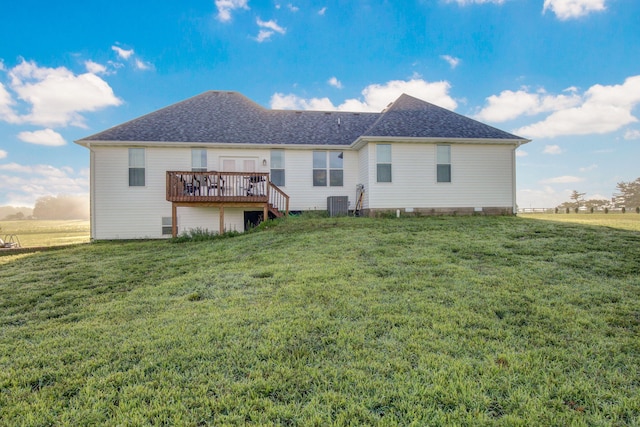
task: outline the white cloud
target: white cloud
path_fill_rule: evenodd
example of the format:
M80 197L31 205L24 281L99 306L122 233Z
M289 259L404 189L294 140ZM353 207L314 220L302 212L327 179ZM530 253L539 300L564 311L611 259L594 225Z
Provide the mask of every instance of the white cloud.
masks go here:
M6 204L17 206L34 206L35 202L39 197L62 194L77 195L88 195L89 189L89 178L86 170L75 171L69 167L57 168L50 165L23 165L15 163L0 164L0 192L4 197Z
M33 61L24 61L8 71L11 80L10 87L16 93L18 98L29 105L30 110L28 114L13 117L4 115L0 117L13 123L27 123L45 126L64 126L71 125L83 127L85 119L80 113L94 111L110 106L118 106L123 102L115 96L112 89L104 80L92 73L87 73L76 75L65 67L52 68L40 67ZM3 102L0 101L0 110Z
M258 34L255 39L256 41L260 42L260 43L269 39L274 33L273 31L265 30L260 30Z
M231 12L237 9L243 9L248 10L248 0L215 0L215 5L218 11L217 19L222 22L227 22L232 19Z
M133 49L127 50L114 45L114 46L111 47L117 54L121 59L127 60L134 54L134 50Z
M554 112L542 121L520 128L514 132L530 137L553 137L561 135L603 134L615 131L624 126L639 120L630 113L634 107L640 103L640 75L627 78L623 84L607 86L597 84L589 88L582 97L581 104L570 108L564 108Z
M498 95L493 95L487 98L488 105L483 108L475 117L480 120L484 120L494 122L501 122L514 119L522 115L533 115L546 112L556 111L577 105L581 102L581 97L573 93L570 95L549 95L542 89L535 93L529 92L524 88L515 92L508 90L503 91Z
M60 134L56 132L51 129L40 130L31 132L27 131L21 132L18 134L18 138L23 141L29 143L38 145L51 146L61 146L66 145L66 141L64 139Z
M127 50L114 45L112 48L117 54L119 58L125 61L129 61L138 70L144 71L153 69L153 65L140 59L138 54L137 56L134 50L132 49ZM113 62L108 63L115 68L121 68L124 64Z
M10 94L2 83L0 83L0 120L10 123L18 123L20 120L18 116L12 108L15 104L15 102Z
M550 179L541 180L540 183L545 184L559 184L576 183L584 181L584 178L573 176L558 176L560 177L548 178Z
M579 171L582 172L587 172L592 171L598 168L598 165L596 164L592 164L586 167L583 167L579 168Z
M460 63L462 61L458 58L448 55L441 55L441 58L444 60L450 65L451 69L455 69Z
M275 20L263 21L259 18L257 18L256 22L259 27L261 28L265 28L281 34L285 34L286 33L286 29L278 25L276 21Z
M640 139L640 130L634 129L630 129L625 132L624 137L625 140L631 140Z
M324 16L327 10L327 6L323 7L318 11L318 15L323 16Z
M340 89L343 87L341 82L334 76L329 79L328 82L329 85L334 87Z
M416 77L409 80L395 80L382 84L372 84L362 90L362 99L348 99L336 107L328 98L318 98L304 99L292 94L286 95L279 93L273 94L270 104L273 109L287 109L337 111L374 112L381 112L389 103L394 101L403 93L413 96L451 110L457 109L457 103L449 94L450 85L447 81L429 82Z
M263 21L259 18L255 21L260 28L258 35L254 39L260 43L269 40L274 33L277 32L281 34L286 34L286 29L279 26L275 20Z
M153 68L151 64L136 58L134 64L135 62L135 65L136 69L141 70L143 71L152 69Z
M558 19L565 20L582 17L592 12L602 11L606 8L605 6L606 0L544 0L543 13L545 13L548 9L552 11Z
M3 159L7 157L8 155L7 151L3 150L0 149L0 159Z
M87 70L89 73L98 74L106 74L107 72L107 68L103 65L90 60L86 60L88 61L85 61L85 66Z
M544 154L558 155L563 153L563 150L557 145L546 145L543 151Z
M290 3L286 6L288 7L290 11L294 12L298 12L299 11L299 7L296 6Z
M516 153L516 157L524 157L528 156L528 152L524 151L525 150L517 149L515 155Z

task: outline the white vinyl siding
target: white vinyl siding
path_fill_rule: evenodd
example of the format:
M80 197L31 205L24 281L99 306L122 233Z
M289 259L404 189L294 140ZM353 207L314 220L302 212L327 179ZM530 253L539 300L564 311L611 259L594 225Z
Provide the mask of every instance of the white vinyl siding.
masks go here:
M145 187L128 187L128 148L92 146L92 238L99 240L112 239L160 238L168 236L162 234L162 228L155 217L171 217L171 203L166 200L166 171L183 171L191 169L191 148L151 147L145 149ZM219 228L219 214L217 208L204 208L178 207L179 234L193 228L202 228L217 232ZM208 150L210 164L219 164L221 157L259 156L265 158L269 155L269 150L252 151L237 149ZM227 208L224 215L225 221L224 228L228 231L233 230L244 231L244 210L237 208ZM268 169L259 171L268 173Z
M313 176L310 172L313 168L313 157L308 149L287 149L285 154L287 165L287 177L286 188L282 188L290 197L290 209L294 211L301 210L325 210L327 206L327 197L334 196L348 196L352 209L355 205L356 186L358 182L358 152L343 150L343 186L313 186Z
M370 150L370 145L366 145L360 149L358 153L358 183L364 186L363 207L364 209L368 208L369 181L369 177L371 176L373 172L370 172L368 158Z
M512 174L513 167L512 156L513 146L507 145L475 144L452 144L452 154L455 165L455 178L447 185L438 184L436 180L437 150L433 144L393 143L393 181L392 185L376 183L376 177L371 177L367 191L368 208L379 209L419 208L492 207L513 207ZM368 160L371 170L375 170L376 155L370 152Z

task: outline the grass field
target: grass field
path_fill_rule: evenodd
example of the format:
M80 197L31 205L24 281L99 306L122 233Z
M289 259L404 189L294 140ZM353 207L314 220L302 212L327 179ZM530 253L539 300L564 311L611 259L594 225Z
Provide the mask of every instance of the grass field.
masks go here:
M173 243L168 241L97 243L38 253L0 257L0 425L402 425L640 425L640 232L516 217L361 218L311 219L292 218L237 237L201 242Z
M520 217L524 218L545 220L559 222L598 226L602 226L636 231L640 231L640 214L632 213L612 213L606 214L602 213L558 214L547 214L543 213L529 214L519 214Z
M89 242L90 238L90 226L89 221L81 221L27 220L19 221L0 221L0 238L4 238L5 235L12 234L17 235L20 242L23 247L30 247L53 246L83 243Z

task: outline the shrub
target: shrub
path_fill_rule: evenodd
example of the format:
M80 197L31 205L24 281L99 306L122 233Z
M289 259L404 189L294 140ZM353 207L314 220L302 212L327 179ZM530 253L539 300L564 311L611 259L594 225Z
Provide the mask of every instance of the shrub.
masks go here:
M623 214L626 213L626 208L624 207L622 207L622 210L621 210Z
M637 214L640 214L640 207L636 207L636 209L635 210Z
M237 231L229 231L222 234L198 227L194 229L190 229L176 238L172 238L170 241L174 243L195 242L214 240L223 238L234 237L240 235L241 233Z
M608 214L609 210L607 207L605 207L604 212L606 214Z
M579 212L579 208L577 206L575 209L574 207L574 212L577 214Z

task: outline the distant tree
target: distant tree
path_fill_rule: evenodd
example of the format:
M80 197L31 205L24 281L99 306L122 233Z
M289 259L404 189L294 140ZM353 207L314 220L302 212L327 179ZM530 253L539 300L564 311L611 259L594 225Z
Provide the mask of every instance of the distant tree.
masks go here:
M85 219L89 218L89 203L87 197L66 195L60 195L58 196L47 196L37 199L35 205L33 212L33 217L37 219L62 220Z
M15 214L8 215L3 219L8 221L17 220L23 220L26 218L23 212L18 212Z
M573 207L575 208L579 208L583 200L586 193L581 193L576 190L573 190L571 195L570 198L573 202Z
M614 195L615 203L616 207L636 207L640 206L640 178L637 178L636 180L628 182L618 182L616 188L618 192Z
M584 206L588 209L595 208L593 209L603 208L609 205L611 201L604 199L589 199L584 201Z

